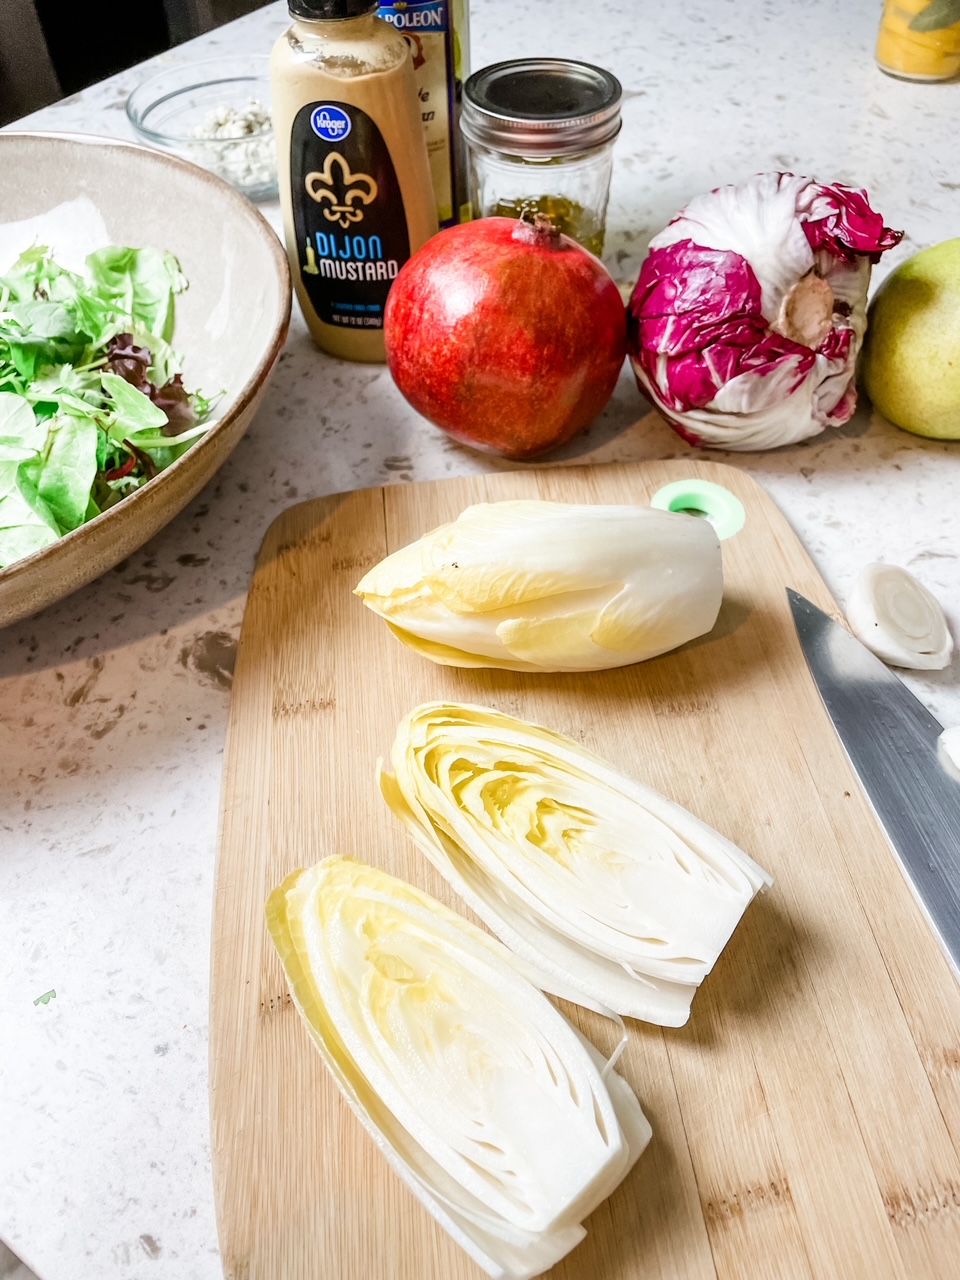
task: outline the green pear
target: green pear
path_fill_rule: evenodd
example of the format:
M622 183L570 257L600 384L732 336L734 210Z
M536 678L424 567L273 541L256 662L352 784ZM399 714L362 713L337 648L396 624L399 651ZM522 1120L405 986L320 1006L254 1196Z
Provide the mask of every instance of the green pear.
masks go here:
M868 327L861 358L861 381L876 410L896 426L918 435L942 439L960 439L960 237L922 250L896 268L881 284L868 309Z

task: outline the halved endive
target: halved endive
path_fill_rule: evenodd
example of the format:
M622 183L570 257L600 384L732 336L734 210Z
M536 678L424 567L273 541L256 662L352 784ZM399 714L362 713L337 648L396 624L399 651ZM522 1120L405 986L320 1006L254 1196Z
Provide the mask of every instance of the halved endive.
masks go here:
M618 1185L652 1136L632 1090L525 976L523 964L495 939L418 889L367 865L342 857L328 857L312 868L292 873L267 901L267 922L285 969L292 994L312 1038L354 1112L400 1178L464 1250L494 1278L525 1280L550 1268L585 1236L581 1221Z
M391 756L393 772L380 771L380 786L387 804L406 825L420 848L463 899L511 949L539 970L541 987L556 992L562 984L578 991L580 1003L666 1026L684 1025L697 987L710 971L754 895L772 880L745 852L682 807L618 771L563 735L485 707L437 702L417 706L399 725Z
M397 638L437 664L530 671L585 671L619 667L657 656L713 629L723 593L721 554L717 534L708 521L644 506L572 504L518 499L467 507L460 516L385 558L364 576L354 591L366 606L385 619Z

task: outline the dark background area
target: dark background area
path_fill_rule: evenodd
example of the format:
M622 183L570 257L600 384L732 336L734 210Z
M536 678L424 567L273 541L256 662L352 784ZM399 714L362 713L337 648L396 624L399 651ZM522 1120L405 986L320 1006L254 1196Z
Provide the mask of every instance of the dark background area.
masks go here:
M36 10L63 95L68 95L171 47L172 41L163 0L140 0L127 11L117 5L66 4L61 0L34 0Z
M0 0L0 125L4 125L259 7L268 0L139 0L127 7L101 0Z

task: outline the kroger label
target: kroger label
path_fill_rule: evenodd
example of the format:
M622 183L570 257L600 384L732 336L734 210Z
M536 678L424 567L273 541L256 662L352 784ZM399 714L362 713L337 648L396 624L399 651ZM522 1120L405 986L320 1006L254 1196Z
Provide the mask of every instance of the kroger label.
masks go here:
M315 108L311 116L311 125L314 132L323 140L329 142L337 142L347 137L351 130L351 121L349 116L340 108L331 104L323 104Z

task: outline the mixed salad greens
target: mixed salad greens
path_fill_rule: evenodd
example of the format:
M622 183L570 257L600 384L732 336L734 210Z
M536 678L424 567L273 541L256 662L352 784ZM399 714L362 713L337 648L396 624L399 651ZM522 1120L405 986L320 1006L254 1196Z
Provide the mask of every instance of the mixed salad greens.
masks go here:
M174 255L153 248L105 247L87 256L82 276L57 265L46 246L28 248L0 281L0 569L37 551L112 506L164 469L208 429L212 402L196 391L188 392L182 383L181 358L172 347L175 296L188 286Z

